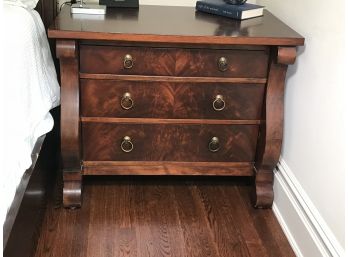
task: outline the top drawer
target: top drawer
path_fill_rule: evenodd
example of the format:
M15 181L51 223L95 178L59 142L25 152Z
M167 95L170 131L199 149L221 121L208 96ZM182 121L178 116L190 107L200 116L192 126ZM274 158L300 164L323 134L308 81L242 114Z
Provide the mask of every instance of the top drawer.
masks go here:
M174 75L175 69L175 50L171 49L161 48L131 47L98 46L81 45L80 50L80 70L85 73L108 74L135 75L159 75L166 76Z
M184 49L182 50L178 50L176 54L176 76L193 77L197 76L206 77L227 77L250 78L267 78L268 62L268 53L263 50L224 50L202 49Z
M80 64L81 72L85 73L108 74L131 75L149 75L170 76L193 77L228 77L251 78L266 78L268 67L268 52L265 50L228 50L206 49L186 49L164 48L138 47L95 46L87 45L81 45L80 50Z

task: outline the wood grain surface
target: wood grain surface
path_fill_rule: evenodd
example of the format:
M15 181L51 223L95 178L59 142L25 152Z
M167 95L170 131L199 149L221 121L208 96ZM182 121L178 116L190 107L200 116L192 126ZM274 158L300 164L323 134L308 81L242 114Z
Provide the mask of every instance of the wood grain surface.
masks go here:
M187 119L233 119L237 120L244 119L260 119L263 102L265 84L242 84L220 83L179 83L159 82L145 81L147 82L133 81L134 82L111 80L90 80L82 79L80 83L81 87L81 116L88 117L115 117L146 118ZM133 107L127 110L122 108L121 103L123 96L126 92L130 93L133 103ZM220 111L214 110L213 103L218 95L222 96L225 103L224 109Z
M81 72L88 73L122 74L162 75L174 75L175 71L175 50L166 48L134 47L122 47L100 46L81 45L80 54ZM124 68L124 59L127 54L132 57L132 67L127 69Z
M85 73L143 75L168 75L188 77L214 77L265 78L267 74L268 51L233 50L201 49L158 48L150 47L121 47L97 45L81 45L80 50L80 54L81 72ZM227 58L227 67L226 71L220 71L218 67L218 62L221 57ZM129 54L132 58L132 67L124 69L124 57Z
M295 60L296 53L293 49L289 51L280 51L277 47L273 47L271 55L272 59L270 65L267 87L265 98L265 104L263 112L263 118L267 121L260 126L260 134L257 147L255 167L256 174L255 185L255 207L263 208L267 208L272 206L274 196L273 185L274 176L273 172L279 160L281 151L283 132L284 106L284 94L285 78L287 69L287 65L280 63L278 63L279 59L288 62L291 60ZM287 54L285 59L278 54Z
M64 8L48 32L49 36L57 39L57 54L61 61L62 101L62 151L65 186L64 193L64 206L80 206L81 179L80 168L84 161L99 162L113 162L109 166L96 165L87 172L98 175L97 166L103 174L124 174L117 162L197 162L201 163L234 162L255 165L255 207L270 208L273 200L273 170L279 158L282 138L284 84L287 65L295 62L297 45L303 45L305 39L266 10L263 16L243 21L239 21L220 16L197 12L191 7L140 6L140 9L123 9L109 8L105 16L71 15L69 8ZM181 170L160 165L147 166L134 174L147 174L152 167L157 174L196 174L202 172L178 165ZM131 248L134 241L134 232L127 230L123 249ZM230 164L229 169L223 169L220 175L232 170L233 175L250 175L250 170L233 169ZM214 136L218 138L220 148L216 153L207 148ZM245 256L246 250L241 245L240 253ZM127 169L131 172L138 166L134 165ZM122 146L132 148L128 153ZM80 141L80 125L82 125L82 137ZM203 253L213 256L216 252Z
M68 256L81 257L122 257L126 256L139 257L161 257L165 256L188 257L295 257L293 252L273 214L272 210L258 210L251 207L249 198L251 191L251 185L248 179L242 178L199 178L179 177L165 179L157 177L94 177L85 181L85 188L84 207L76 210L69 210L61 208L55 209L49 206L41 233L35 257L64 257Z
M226 44L237 45L303 45L304 41L303 37L290 28L265 9L264 16L243 21L235 20L229 18L198 12L196 12L194 7L154 6L143 5L139 9L125 8L121 13L119 8L108 8L106 15L97 20L92 16L84 15L71 15L69 6L64 7L48 31L48 36L52 38L65 38L97 40L108 40L134 42L168 43L207 44L224 45Z
M268 51L231 50L191 49L181 49L176 52L176 57L175 70L176 76L191 77L191 76L208 77L238 77L242 78L246 77L253 78L266 78L267 74ZM218 67L218 62L221 57L227 58L227 67L225 71L220 71Z
M250 162L180 162L136 161L83 161L83 175L168 175L192 175L196 176L200 175L205 176L254 176L254 163Z
M80 142L80 108L79 73L79 54L77 41L73 40L57 40L56 47L57 56L60 60L61 84L61 153L64 184L65 182L63 191L64 195L63 201L65 206L81 206L81 178L80 173L81 169L80 158L81 158L80 153L81 149ZM71 180L71 173L78 176Z
M130 124L177 124L198 125L207 124L214 125L259 125L265 122L262 120L230 120L208 119L168 119L146 118L120 118L98 117L81 117L80 120L85 123L93 122L106 123Z
M249 162L254 160L258 130L259 126L255 125L237 125L233 126L221 125L190 125L122 124L97 123L82 123L82 134L83 160L88 161L189 161L224 161ZM126 153L122 151L121 144L125 135L131 138L134 149L130 152ZM210 140L214 137L218 137L220 142L220 150L216 152L209 151L208 147Z
M250 83L265 84L268 80L265 78L236 78L214 77L187 77L165 76L158 76L136 75L124 75L110 74L80 73L80 78L85 79L111 80L127 81L130 82L134 81L155 82L181 82L204 83L234 83L238 84L245 83Z

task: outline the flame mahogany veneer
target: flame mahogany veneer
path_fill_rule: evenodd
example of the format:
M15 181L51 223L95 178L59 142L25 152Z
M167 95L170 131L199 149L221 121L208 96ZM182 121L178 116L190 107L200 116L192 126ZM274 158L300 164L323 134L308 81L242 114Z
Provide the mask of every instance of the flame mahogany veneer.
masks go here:
M93 19L88 15L83 18L70 15L69 8L64 8L49 31L49 37L56 39L57 53L61 67L61 150L64 178L63 201L65 207L81 207L82 175L210 175L251 176L255 177L254 207L269 208L273 201L273 170L278 162L282 141L284 84L287 66L295 62L297 45L303 45L304 39L267 11L263 17L242 21L196 12L192 7L140 6L139 10L121 9L108 9L104 19Z

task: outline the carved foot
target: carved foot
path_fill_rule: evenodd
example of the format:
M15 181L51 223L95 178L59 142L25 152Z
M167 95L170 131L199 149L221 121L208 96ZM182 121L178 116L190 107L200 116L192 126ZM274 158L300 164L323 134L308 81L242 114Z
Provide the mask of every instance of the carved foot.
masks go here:
M64 178L63 199L63 207L72 209L81 207L81 194L82 184L81 175L79 174L74 175L68 174L64 174Z
M273 203L274 196L273 189L273 180L274 176L273 171L272 171L261 170L256 173L255 182L254 203L254 207L257 208L271 208Z

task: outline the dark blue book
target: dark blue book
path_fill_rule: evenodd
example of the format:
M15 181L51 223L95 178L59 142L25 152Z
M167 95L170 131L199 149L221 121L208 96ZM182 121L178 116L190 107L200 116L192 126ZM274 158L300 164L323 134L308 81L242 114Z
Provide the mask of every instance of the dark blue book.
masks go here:
M196 2L196 10L213 14L229 17L235 19L242 20L260 16L262 16L263 12L264 6L246 3L241 5L235 5L229 4L221 0L202 0Z

